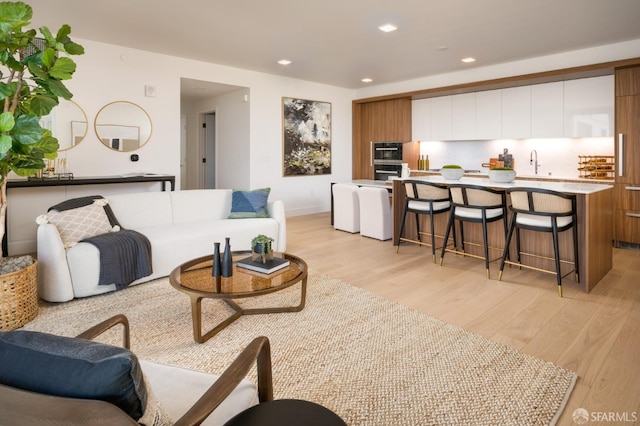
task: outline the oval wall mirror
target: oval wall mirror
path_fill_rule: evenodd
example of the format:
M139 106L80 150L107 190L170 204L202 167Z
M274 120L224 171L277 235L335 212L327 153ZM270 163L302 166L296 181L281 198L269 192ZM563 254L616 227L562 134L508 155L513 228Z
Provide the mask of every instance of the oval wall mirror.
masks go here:
M106 105L97 113L94 125L97 136L104 145L116 151L127 152L133 151L143 146L150 139L152 127L151 119L145 110L138 105L127 101L116 101Z
M79 144L85 137L87 132L87 117L83 109L74 101L61 99L59 105L54 108L48 115L40 118L40 126L51 131L53 136L58 139L59 147L58 151L64 151L72 148Z

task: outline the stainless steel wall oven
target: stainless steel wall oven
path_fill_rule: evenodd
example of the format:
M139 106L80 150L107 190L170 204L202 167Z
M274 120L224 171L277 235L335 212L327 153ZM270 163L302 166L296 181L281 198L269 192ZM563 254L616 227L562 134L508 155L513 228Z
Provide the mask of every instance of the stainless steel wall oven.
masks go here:
M371 141L371 162L374 169L374 180L388 180L389 177L398 176L396 177L401 177L402 161L402 142L375 142Z

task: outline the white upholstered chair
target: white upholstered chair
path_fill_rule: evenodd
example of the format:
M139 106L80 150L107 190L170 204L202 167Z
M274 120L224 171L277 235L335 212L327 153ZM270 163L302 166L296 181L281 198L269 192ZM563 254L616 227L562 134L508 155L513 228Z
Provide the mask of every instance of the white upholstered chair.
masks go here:
M384 188L368 187L363 186L358 189L358 193L360 217L360 235L384 241L392 238L392 227L391 208L388 190Z
M333 220L334 228L340 230L352 233L356 233L360 232L360 215L358 195L358 186L353 184L341 183L336 183L332 185L333 213Z

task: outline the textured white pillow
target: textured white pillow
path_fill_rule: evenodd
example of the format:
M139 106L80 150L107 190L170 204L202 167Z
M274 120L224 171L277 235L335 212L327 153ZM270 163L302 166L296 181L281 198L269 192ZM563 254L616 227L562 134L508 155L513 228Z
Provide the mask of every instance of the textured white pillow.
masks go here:
M61 211L50 211L46 216L37 218L37 222L42 223L43 220L56 226L61 237L65 248L69 248L76 245L80 241L87 238L106 233L111 232L112 228L103 206L105 204L104 200L96 200L93 204L73 209Z

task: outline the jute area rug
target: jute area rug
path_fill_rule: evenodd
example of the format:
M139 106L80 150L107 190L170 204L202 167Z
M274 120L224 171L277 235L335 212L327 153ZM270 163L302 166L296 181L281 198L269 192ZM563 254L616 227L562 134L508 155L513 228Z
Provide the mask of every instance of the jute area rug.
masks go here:
M42 303L38 317L23 328L73 336L99 321L118 313L126 314L131 322L132 350L141 358L219 374L255 336L266 335L271 341L275 397L311 400L332 409L350 425L544 425L556 422L576 381L577 375L553 364L522 353L363 290L312 271L309 276L307 304L302 312L247 316L241 318L204 344L198 344L193 341L189 298L172 288L166 278L132 287L123 291L59 304ZM260 298L246 299L241 303L255 305L286 303L295 304L300 289L297 285L289 289ZM228 313L219 301L205 300L203 306L205 327L214 324ZM118 344L121 336L104 335L102 341Z

